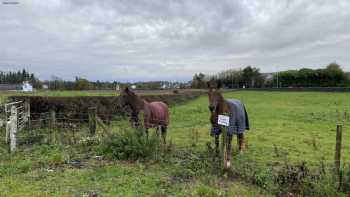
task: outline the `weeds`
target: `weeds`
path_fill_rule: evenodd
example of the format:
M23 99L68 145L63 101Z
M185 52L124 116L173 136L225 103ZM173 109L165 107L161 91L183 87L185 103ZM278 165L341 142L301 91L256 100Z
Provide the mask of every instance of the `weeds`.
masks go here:
M113 159L128 160L137 160L141 159L154 158L158 155L160 147L160 142L159 137L151 136L147 139L143 132L139 129L140 130L132 129L126 129L119 133L115 133L108 137L103 139L99 149L99 153L107 156Z
M224 192L213 188L206 185L199 185L198 187L194 188L193 193L192 191L191 196L196 197L220 197L227 196Z

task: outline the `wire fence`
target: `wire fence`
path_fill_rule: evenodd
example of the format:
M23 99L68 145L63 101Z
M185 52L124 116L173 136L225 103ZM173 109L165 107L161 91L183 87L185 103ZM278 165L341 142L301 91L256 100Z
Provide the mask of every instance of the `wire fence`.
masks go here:
M56 113L53 111L42 113L31 113L30 119L23 125L23 129L17 132L17 139L18 149L24 149L37 144L50 144L57 143L71 145L77 144L84 139L92 136L92 134L103 135L107 132L116 132L131 128L135 125L131 123L136 118L131 115L99 114L95 111L94 113ZM249 153L254 160L259 161L261 155L267 152L271 160L266 163L266 159L262 159L262 162L272 166L277 163L281 164L290 157L295 161L303 160L302 156L303 148L295 147L292 143L288 145L274 144L255 145L254 142L250 142L248 137L247 149ZM211 126L208 119L202 120L185 119L179 124L170 124L168 130L180 130L183 135L179 138L189 145L198 143L209 139L213 141L209 136ZM322 152L316 148L323 145L316 137L309 142L309 145L315 149L313 158L308 158L309 162L319 166L323 166L326 168L334 168L336 162L335 155L337 154L336 145L337 142L335 137L331 146L333 154L322 155ZM332 110L327 113L323 112L310 112L307 121L317 121L321 117L328 115L334 115L332 122L336 122L347 125L350 120L350 113L345 109L343 110ZM143 114L139 114L137 119L141 128L144 128L144 122L146 121L159 125L165 125L164 120L158 119L154 119L143 120ZM5 143L5 127L0 125L0 144L7 146ZM347 165L348 161L343 159L339 165L342 166ZM237 151L234 140L232 141L233 153ZM347 155L348 147L342 153ZM203 140L203 134L208 136ZM334 130L336 130L336 124L334 124ZM296 153L295 155L289 153L291 152ZM204 134L202 130L206 130ZM214 142L210 145L214 146Z

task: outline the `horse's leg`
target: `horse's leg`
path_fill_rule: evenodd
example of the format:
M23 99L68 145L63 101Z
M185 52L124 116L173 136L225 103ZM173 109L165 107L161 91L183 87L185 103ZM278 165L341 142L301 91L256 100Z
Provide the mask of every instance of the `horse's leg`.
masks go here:
M132 112L131 116L131 120L134 127L138 128L139 126L139 121L138 112Z
M232 146L231 147L232 141L232 137L234 136L230 135L227 135L226 147L227 155L227 163L226 163L228 168L230 167L231 163L230 164L231 160L231 156Z
M244 145L244 135L245 134L241 133L237 135L237 139L239 152L242 152Z
M148 128L145 128L146 139L147 138L148 140L149 133Z
M158 138L160 135L160 126L157 126L156 129L156 134Z
M219 135L215 135L215 153L216 155L214 156L218 157L219 155Z
M166 144L166 140L167 128L166 126L161 126L161 135L163 143L164 144Z

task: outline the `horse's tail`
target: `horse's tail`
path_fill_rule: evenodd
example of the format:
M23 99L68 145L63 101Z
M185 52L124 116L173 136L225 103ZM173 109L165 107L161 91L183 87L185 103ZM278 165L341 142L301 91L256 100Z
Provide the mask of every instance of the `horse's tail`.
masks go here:
M170 119L169 108L167 104L163 102L160 102L163 107L164 112L165 114L163 126L167 126L166 127L169 125Z

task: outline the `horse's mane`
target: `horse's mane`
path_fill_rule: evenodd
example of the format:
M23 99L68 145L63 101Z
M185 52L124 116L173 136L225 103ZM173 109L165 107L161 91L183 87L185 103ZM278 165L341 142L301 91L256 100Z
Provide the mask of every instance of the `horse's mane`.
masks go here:
M217 92L218 96L217 94L218 98L218 102L216 108L217 108L216 112L217 110L217 115L222 114L226 111L226 102L222 94L220 93L222 92Z

